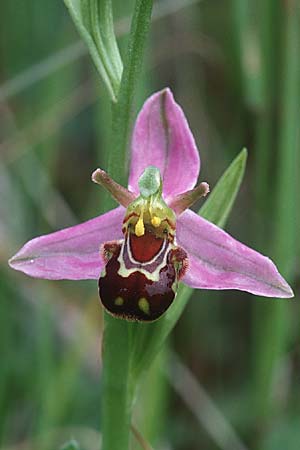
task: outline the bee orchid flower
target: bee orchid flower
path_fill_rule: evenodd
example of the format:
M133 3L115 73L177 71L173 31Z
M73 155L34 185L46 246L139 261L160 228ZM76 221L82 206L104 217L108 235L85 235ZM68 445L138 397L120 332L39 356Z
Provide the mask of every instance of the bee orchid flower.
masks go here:
M27 243L8 261L11 267L33 277L57 280L99 279L99 291L102 304L112 315L131 320L151 321L161 316L174 300L179 279L190 287L202 289L236 289L268 297L292 297L294 292L280 274L271 260L236 240L227 233L198 215L188 208L200 197L207 194L209 190L207 183L202 183L196 187L200 166L199 153L182 109L175 101L170 89L165 89L151 96L145 103L137 118L132 136L131 159L128 189L116 183L102 169L97 169L92 176L93 181L105 187L121 205L117 208L84 223L33 239Z

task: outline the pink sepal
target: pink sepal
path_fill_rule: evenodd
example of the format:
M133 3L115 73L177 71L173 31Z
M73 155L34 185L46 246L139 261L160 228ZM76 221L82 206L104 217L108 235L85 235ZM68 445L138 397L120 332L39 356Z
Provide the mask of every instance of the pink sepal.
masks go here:
M280 274L271 260L236 240L227 233L199 216L189 209L180 216L177 222L177 243L187 251L189 258L189 268L182 281L193 288L210 289L237 289L268 297L292 297L293 293L290 287Z
M100 273L104 266L104 261L100 254L100 247L102 243L113 240L122 238L122 222L125 210L123 207L119 207L107 213L78 225L56 232L33 239L25 244L9 261L11 267L35 278L80 280L78 279L95 279L99 278Z

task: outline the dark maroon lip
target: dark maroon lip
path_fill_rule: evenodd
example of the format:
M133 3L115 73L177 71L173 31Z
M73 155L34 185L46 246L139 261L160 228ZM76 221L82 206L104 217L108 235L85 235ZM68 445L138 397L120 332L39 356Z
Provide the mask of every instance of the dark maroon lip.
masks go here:
M177 284L187 266L187 256L184 250L171 244L167 237L163 238L157 236L153 233L146 231L145 235L138 237L132 233L127 233L123 241L117 241L104 244L103 253L106 263L105 270L99 280L99 293L100 299L105 309L114 316L132 321L141 321L150 322L159 318L170 306L175 299Z

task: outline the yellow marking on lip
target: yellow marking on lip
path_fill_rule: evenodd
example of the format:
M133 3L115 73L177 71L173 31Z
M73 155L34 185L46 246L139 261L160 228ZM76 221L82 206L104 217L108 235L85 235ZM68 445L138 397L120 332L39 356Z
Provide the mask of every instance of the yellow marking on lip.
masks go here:
M143 220L142 215L138 220L135 226L135 235L139 237L144 235L145 233L145 229Z
M124 300L123 298L119 296L119 297L116 298L114 302L116 304L114 305L121 306L124 304Z
M157 228L158 227L159 227L161 223L161 219L157 216L153 216L151 220L152 225Z
M148 300L145 298L143 297L139 299L138 302L139 309L143 312L148 315L150 315L150 306Z

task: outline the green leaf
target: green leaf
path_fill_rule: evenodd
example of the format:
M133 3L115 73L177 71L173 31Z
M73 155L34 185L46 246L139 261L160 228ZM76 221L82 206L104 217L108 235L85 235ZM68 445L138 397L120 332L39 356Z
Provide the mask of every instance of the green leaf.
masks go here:
M135 324L136 328L134 335L134 342L135 348L133 349L132 368L133 376L137 381L142 371L146 370L160 349L182 313L193 291L190 287L184 285L180 285L176 299L164 316L156 322L148 324ZM224 173L211 193L204 206L200 209L199 214L222 228L225 224L237 195L244 174L247 156L247 152L244 148Z
M91 56L98 72L102 78L108 90L113 101L116 101L121 81L123 66L116 39L114 32L111 0L63 0L66 6L80 35L84 41L88 48Z

